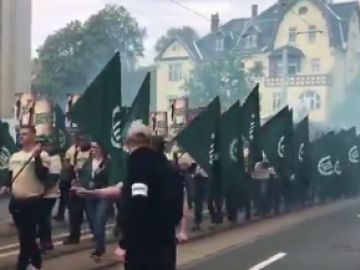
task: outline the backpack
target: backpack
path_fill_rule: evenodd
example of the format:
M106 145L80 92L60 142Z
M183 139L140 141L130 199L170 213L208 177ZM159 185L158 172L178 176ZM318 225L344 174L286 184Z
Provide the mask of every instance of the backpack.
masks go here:
M163 209L163 213L165 217L172 226L178 226L180 223L183 216L184 191L185 183L185 177L176 166L166 159L163 165L163 176L166 176L162 179L163 193L163 200L162 205Z

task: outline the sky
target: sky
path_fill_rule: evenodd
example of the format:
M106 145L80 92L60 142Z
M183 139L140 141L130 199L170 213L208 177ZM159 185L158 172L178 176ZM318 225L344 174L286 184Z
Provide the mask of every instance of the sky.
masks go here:
M145 59L141 62L147 65L151 63L155 55L153 48L157 39L166 32L167 28L189 25L196 29L200 35L204 35L209 32L210 26L210 21L183 8L177 5L170 0L33 0L32 21L32 50L33 56L36 56L36 49L45 41L46 37L73 20L85 21L88 17L101 9L108 3L113 3L123 5L138 21L141 27L147 28L147 36L145 40ZM251 12L251 4L262 4L258 6L261 12L276 0L177 0L181 4L210 18L211 14L218 12L220 16L221 24L233 18L250 16Z

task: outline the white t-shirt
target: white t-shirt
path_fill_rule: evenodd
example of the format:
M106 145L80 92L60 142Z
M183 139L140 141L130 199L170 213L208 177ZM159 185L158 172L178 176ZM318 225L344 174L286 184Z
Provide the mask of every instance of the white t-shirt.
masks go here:
M9 163L9 169L12 173L12 177L18 176L12 183L12 192L15 197L21 198L25 198L42 195L45 190L44 186L38 178L35 172L35 158L32 158L30 162L25 165L32 155L32 152L25 152L21 150L21 151L14 153L11 157ZM39 154L43 164L43 165L49 168L50 166L50 159L48 154L44 151Z

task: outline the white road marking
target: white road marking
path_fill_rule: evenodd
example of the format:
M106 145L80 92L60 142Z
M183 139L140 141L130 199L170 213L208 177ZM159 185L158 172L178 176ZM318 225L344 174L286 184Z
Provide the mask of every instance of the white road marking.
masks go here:
M271 264L275 263L277 261L283 258L288 254L281 252L258 264L249 269L250 270L259 270L263 269Z
M360 214L359 213L358 218L360 218Z
M15 244L10 244L2 246L0 246L0 252L1 254L1 252L12 249L20 247L18 243L13 243ZM59 234L52 236L53 240L57 240L65 237L68 236L68 233L61 233L63 234ZM90 230L89 229L85 229L81 231L81 234L87 236L90 232ZM108 229L114 226L116 224L107 224L106 227L106 229ZM0 259L2 255L0 254L0 255ZM55 243L57 243L56 241Z

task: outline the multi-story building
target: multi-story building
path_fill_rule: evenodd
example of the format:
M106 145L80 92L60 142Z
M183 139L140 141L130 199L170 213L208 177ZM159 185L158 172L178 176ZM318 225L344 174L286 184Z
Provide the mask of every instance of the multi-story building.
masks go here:
M12 109L14 105L15 93L20 92L29 91L31 84L31 0L1 0L0 3L0 84L0 118L8 118L12 117Z
M212 16L211 27L211 33L188 45L180 39L173 40L166 49L157 56L157 66L158 70L157 81L158 90L157 99L158 110L166 110L169 99L186 95L186 91L182 87L191 70L198 61L209 61L223 58L231 52L238 54L242 59L244 69L260 71L261 114L264 119L270 117L286 104L292 106L297 113L309 113L312 122L324 122L330 114L330 110L342 102L347 86L354 78L358 74L360 62L360 11L358 2L335 3L323 0L280 0L262 12L258 14L258 5L252 5L252 17L234 19L220 26L218 14Z

